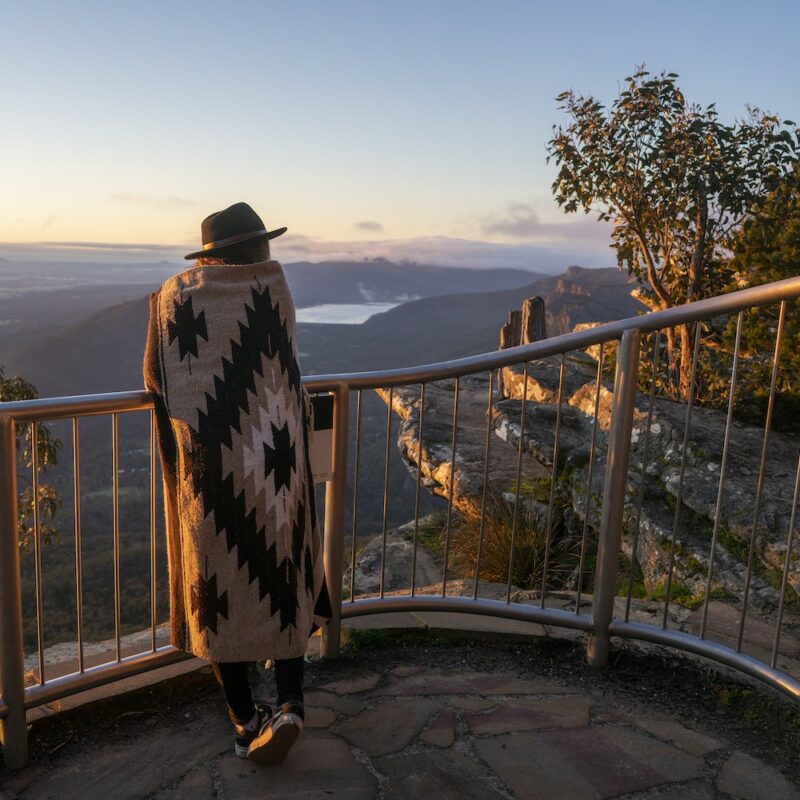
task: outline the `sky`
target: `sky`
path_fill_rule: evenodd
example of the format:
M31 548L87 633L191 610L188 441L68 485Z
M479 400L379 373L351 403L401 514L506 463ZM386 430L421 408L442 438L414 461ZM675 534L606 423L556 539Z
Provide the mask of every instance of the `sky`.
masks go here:
M199 247L201 218L236 201L250 202L270 228L288 225L289 233L273 245L282 260L385 257L475 266L611 265L608 228L583 215L564 216L551 196L555 166L546 163L546 145L554 124L565 122L554 97L569 87L611 102L636 64L676 72L687 100L716 104L726 122L744 114L748 102L791 119L800 116L799 48L800 6L797 2L625 2L405 1L363 0L260 2L39 2L4 2L0 54L0 257L56 259L79 258L172 259Z

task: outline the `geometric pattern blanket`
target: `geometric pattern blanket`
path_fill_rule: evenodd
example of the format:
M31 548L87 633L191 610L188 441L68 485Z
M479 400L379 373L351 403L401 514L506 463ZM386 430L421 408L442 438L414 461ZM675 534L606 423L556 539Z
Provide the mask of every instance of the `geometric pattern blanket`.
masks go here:
M332 615L325 585L313 483L308 455L311 405L301 382L296 349L294 304L280 263L270 261L239 266L218 265L194 267L170 278L152 295L144 367L145 388L154 393L164 484L169 569L172 643L178 648L212 661L247 661L290 658L304 654L311 629Z

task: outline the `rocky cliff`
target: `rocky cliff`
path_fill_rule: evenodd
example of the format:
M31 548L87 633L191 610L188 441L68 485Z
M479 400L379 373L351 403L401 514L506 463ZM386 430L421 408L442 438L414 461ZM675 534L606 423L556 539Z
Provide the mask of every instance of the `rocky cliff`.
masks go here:
M467 512L479 510L482 494L488 399L488 376L472 376L461 381L455 466L451 464L452 441L453 381L427 385L423 441L418 440L420 397L419 387L394 389L392 403L402 421L397 443L403 457L413 470L421 463L423 484L436 494L448 497L452 475L454 508ZM670 556L687 407L661 398L655 402L643 485L641 475L647 419L647 396L637 395L630 468L627 484L623 546L629 559L633 551L640 484L643 496L636 557L647 592L663 592ZM524 377L521 369L504 370L504 397L494 398L491 424L489 486L507 497L514 491L519 437L523 437L522 473L525 484L548 480L552 466L560 361L558 357L529 363L525 421L521 431L520 416ZM573 528L580 529L588 513L592 549L599 521L612 395L610 383L602 381L597 414L597 442L591 486L587 486L590 448L595 417L596 363L583 353L566 358L559 447L557 492L571 507ZM673 595L698 600L704 592L719 481L725 417L720 411L695 407L688 441L681 511L674 548ZM763 429L734 423L712 580L715 597L741 596L746 572L747 553L753 528L753 510ZM755 530L755 566L749 598L753 607L774 607L785 558L799 438L772 433L761 507ZM795 545L789 568L790 594L800 595L800 546Z

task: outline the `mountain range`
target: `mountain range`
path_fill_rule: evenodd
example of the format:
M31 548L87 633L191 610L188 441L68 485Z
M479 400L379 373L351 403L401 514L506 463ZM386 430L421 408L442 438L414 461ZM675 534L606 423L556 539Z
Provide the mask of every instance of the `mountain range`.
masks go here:
M428 295L375 315L362 325L298 324L298 340L303 371L310 374L390 368L437 361L491 350L497 347L499 329L511 309L520 307L523 299L540 294L545 300L550 334L566 332L579 322L605 321L636 314L643 307L631 297L628 277L615 269L586 269L571 266L562 276L538 276L518 271L461 270L413 267L411 275L425 277L400 283L398 275L409 266L371 262L365 264L327 265L293 265L285 269L298 305L319 301L358 302L356 292L364 299L399 302L404 295ZM8 373L21 372L45 395L63 395L125 390L141 387L141 362L148 312L147 296L113 305L75 323L50 331L44 326L19 338L3 340L0 358Z

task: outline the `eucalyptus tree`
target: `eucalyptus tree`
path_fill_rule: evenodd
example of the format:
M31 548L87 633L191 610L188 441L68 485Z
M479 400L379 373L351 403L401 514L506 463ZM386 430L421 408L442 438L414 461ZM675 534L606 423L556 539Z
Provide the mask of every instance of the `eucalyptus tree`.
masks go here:
M565 126L555 126L548 148L548 161L554 160L559 169L552 187L556 199L566 212L597 212L598 219L612 223L612 243L620 268L626 268L641 283L636 296L653 311L703 298L723 290L730 277L723 266L734 233L799 160L800 140L792 122L748 106L746 117L730 125L722 123L714 103L704 107L686 102L673 73L651 74L642 66L625 79L624 87L609 109L592 96L583 96L570 89L556 97L568 120ZM667 331L666 344L671 389L678 397L688 397L692 347L691 333L685 326Z
M800 275L800 166L774 192L770 193L754 215L747 219L735 235L732 245L733 254L728 264L732 274L732 289L763 284ZM778 308L774 305L750 310L742 334L742 348L744 356L741 363L737 407L745 418L760 419L767 405L778 320ZM774 420L778 427L796 430L800 411L800 316L797 304L793 302L786 313L779 357L778 392L775 398ZM724 340L729 347L734 337L734 326L729 324Z

